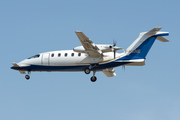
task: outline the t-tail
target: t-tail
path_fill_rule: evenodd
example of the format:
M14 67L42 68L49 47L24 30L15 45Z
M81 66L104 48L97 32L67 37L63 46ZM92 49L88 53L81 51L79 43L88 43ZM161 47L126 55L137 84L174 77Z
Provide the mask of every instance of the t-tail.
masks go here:
M170 41L163 37L164 36L168 36L169 34L169 32L160 32L161 27L158 27L153 29L148 32L144 32L140 33L139 37L124 51L125 55L125 56L117 60L117 62L129 62L127 61L134 63L134 62L136 63L140 62L143 63L138 65L142 65L146 64L144 62L146 58L146 56L148 53L153 44L156 39L162 42L168 42ZM134 65L136 65L135 63Z

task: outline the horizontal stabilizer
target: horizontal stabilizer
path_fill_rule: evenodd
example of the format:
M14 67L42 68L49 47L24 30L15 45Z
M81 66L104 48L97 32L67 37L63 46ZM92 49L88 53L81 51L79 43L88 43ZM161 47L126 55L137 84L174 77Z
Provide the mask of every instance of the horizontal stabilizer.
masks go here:
M168 42L170 41L165 38L161 36L158 36L156 39L162 42Z
M158 27L154 28L146 33L146 35L154 35L163 27Z

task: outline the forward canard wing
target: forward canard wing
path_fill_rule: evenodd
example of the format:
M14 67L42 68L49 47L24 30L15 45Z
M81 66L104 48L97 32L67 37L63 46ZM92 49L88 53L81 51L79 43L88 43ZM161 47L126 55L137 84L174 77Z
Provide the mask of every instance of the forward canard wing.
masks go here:
M91 56L95 57L99 57L102 56L102 51L88 38L84 33L80 31L77 31L75 32L80 41L84 48L86 53L87 53Z
M20 66L16 63L12 63L14 67L20 68ZM26 74L26 72L24 71L19 70L20 73L22 74Z

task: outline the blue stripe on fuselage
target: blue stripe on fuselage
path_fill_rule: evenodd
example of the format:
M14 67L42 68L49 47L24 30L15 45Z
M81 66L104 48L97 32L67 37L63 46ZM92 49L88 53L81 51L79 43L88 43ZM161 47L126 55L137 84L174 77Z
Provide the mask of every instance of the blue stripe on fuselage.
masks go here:
M126 60L141 59L145 59L147 54L152 46L157 37L158 36L152 36L154 37L150 37L144 41L141 45L134 50L128 55L118 59L117 61L122 60Z

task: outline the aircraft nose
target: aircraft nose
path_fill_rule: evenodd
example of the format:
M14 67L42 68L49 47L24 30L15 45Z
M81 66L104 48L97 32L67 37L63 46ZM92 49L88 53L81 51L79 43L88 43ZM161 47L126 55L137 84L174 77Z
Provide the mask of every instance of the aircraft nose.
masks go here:
M18 67L12 66L11 69L16 70L18 70Z
M16 63L11 63L14 65L10 68L16 70L20 70L21 67Z

